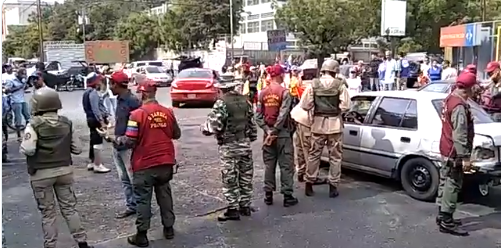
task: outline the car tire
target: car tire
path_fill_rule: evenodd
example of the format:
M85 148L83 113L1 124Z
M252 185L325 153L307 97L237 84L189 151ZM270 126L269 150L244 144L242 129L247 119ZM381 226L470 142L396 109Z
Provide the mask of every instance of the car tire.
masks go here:
M400 177L401 185L408 195L415 199L423 201L433 201L436 197L440 181L439 169L429 160L421 157L413 158L406 161L402 166L400 172ZM425 179L421 180L418 179Z
M180 104L180 102L174 101L172 101L172 107L174 107L179 108Z

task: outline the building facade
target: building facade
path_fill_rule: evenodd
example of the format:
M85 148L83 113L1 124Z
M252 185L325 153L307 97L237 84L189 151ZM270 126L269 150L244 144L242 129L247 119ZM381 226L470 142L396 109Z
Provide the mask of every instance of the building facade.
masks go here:
M37 0L10 0L2 4L2 39L6 38L8 34L8 26L21 26L29 24L28 20L32 14L36 13L37 9ZM42 2L43 7L54 3Z

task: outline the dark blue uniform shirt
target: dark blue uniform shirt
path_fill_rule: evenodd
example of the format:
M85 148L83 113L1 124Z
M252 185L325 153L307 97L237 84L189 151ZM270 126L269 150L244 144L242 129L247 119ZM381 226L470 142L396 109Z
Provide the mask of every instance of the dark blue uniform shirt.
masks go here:
M129 119L130 112L140 107L142 102L134 95L130 91L126 93L117 97L117 106L115 116L115 128L114 133L116 137L120 136L124 136L126 131L128 119ZM120 146L115 148L120 149Z

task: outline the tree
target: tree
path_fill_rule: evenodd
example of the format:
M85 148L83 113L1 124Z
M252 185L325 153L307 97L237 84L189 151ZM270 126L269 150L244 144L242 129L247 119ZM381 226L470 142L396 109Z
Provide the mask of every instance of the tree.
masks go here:
M160 38L156 28L159 24L158 23L157 17L151 17L144 13L134 13L118 22L114 29L114 35L116 39L123 40L128 40L130 43L130 47L131 59L140 59L145 56L151 56L155 49L158 45Z
M182 17L183 16L172 10L168 10L166 13L158 17L159 19L159 24L157 28L159 35L161 43L164 48L178 52L185 50L191 47L192 41L191 40L193 36L187 28L188 28L185 24Z

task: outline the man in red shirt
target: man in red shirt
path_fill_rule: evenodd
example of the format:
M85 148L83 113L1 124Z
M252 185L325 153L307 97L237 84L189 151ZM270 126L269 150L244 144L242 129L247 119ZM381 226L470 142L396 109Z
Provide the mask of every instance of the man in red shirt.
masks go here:
M270 84L262 90L258 98L258 102L256 119L256 123L264 130L263 159L265 166L265 184L264 188L265 192L265 203L269 205L273 204L273 193L276 189L276 168L278 163L280 170L281 192L284 196L283 203L284 207L294 206L299 202L293 195L294 157L294 151L292 139L294 128L290 115L292 101L292 97L287 89L282 86L284 69L278 64L266 68L271 80Z
M128 242L132 245L140 247L147 247L149 243L147 236L147 232L150 227L152 193L155 191L157 202L160 208L164 237L171 240L174 236L174 231L173 227L175 220L170 182L173 176L176 161L175 156L175 149L173 141L179 139L181 135L181 131L175 117L172 109L163 106L158 103L155 98L156 90L155 82L147 81L139 85L137 91L141 94L142 106L130 113L130 115L125 136L116 137L115 139L117 144L125 144L132 148L131 164L133 173L133 185L134 193L137 197L137 218L136 222L137 230L136 234L128 238Z
M476 76L470 72L466 71L460 74L456 81L456 88L444 100L442 111L442 131L439 148L444 162L440 169L440 183L437 196L437 204L439 207L439 214L436 220L439 227L440 232L463 236L468 235L468 232L460 228L461 222L452 218L457 206L458 195L462 188L464 172L469 172L472 168L470 160L473 145L474 131L474 124L468 101L472 94L472 87L477 84Z

